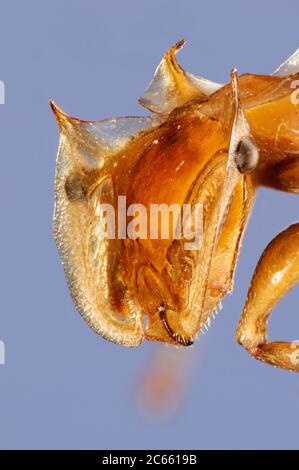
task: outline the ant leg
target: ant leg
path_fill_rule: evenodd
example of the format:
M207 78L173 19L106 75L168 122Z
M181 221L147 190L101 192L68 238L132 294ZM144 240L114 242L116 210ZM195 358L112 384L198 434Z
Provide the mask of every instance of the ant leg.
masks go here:
M299 341L287 342L267 342L267 325L270 314L277 303L299 280L299 223L296 223L277 235L269 244L264 251L258 263L253 276L242 315L236 333L236 339L253 357L274 366L299 372Z

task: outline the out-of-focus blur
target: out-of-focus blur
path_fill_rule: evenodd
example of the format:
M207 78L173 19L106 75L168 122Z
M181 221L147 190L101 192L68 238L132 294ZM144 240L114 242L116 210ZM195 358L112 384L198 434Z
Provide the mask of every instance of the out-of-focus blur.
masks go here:
M150 357L146 359L144 366L140 371L137 378L136 393L137 403L141 412L148 418L163 419L174 415L179 409L183 402L185 397L186 389L192 385L192 372L194 373L195 366L194 361L199 360L199 349L197 344L188 348L163 345L156 345Z

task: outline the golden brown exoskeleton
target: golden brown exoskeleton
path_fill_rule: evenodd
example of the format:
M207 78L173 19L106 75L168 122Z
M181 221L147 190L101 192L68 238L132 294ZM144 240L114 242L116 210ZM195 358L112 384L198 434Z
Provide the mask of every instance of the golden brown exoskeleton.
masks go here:
M54 220L55 237L73 298L78 310L93 329L107 339L126 346L138 346L145 339L188 346L204 324L209 324L210 318L220 301L233 287L233 277L242 239L257 188L262 185L299 194L299 119L296 88L299 78L299 51L286 61L273 75L257 75L247 74L240 76L233 70L228 84L220 85L187 73L177 63L175 53L183 44L182 40L165 55L140 103L153 112L151 116L118 118L101 121L82 121L67 115L51 102L61 133L56 172L56 202ZM267 342L267 320L274 306L299 279L299 223L291 226L275 238L264 251L255 271L237 333L237 340L253 356L270 364L299 372L299 342ZM185 239L173 237L152 239L147 234L133 239L118 230L120 222L116 219L115 238L100 236L105 223L102 207L108 204L118 211L121 204L119 195L127 206L141 204L149 216L151 204L180 205L189 204L193 212L198 203L203 207L202 242L199 249L186 250ZM135 212L127 215L126 223L134 220ZM168 224L173 226L178 222L178 214Z

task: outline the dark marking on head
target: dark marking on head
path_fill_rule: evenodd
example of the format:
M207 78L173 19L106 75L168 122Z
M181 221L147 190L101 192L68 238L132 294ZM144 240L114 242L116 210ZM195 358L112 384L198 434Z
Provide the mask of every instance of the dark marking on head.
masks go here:
M87 193L86 184L84 176L81 172L74 172L67 177L65 183L65 190L67 197L70 202L81 202L85 201L87 197Z

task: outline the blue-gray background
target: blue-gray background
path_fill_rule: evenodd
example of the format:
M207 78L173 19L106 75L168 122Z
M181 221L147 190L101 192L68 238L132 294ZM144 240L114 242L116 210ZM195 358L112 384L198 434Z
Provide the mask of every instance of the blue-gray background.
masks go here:
M85 119L145 113L137 104L137 98L143 91L161 57L168 47L182 37L190 41L178 58L187 69L219 82L226 81L233 65L241 72L269 73L299 45L298 30L299 3L295 1L276 2L255 0L246 1L131 1L0 1L0 79L6 83L6 105L0 106L1 200L1 297L0 337L6 344L6 366L0 366L0 448L208 448L298 448L299 376L264 365L252 359L235 343L234 334L254 266L263 248L274 235L298 218L298 199L294 196L268 190L260 190L245 239L237 271L234 295L225 300L224 308L197 351L198 357L192 372L193 377L181 407L174 416L162 420L147 419L136 406L134 389L136 380L156 345L147 344L136 350L125 349L102 340L87 327L73 308L51 233L54 166L58 140L58 130L47 101L51 96L69 113ZM278 306L271 320L270 334L273 339L299 339L298 289L294 289Z

